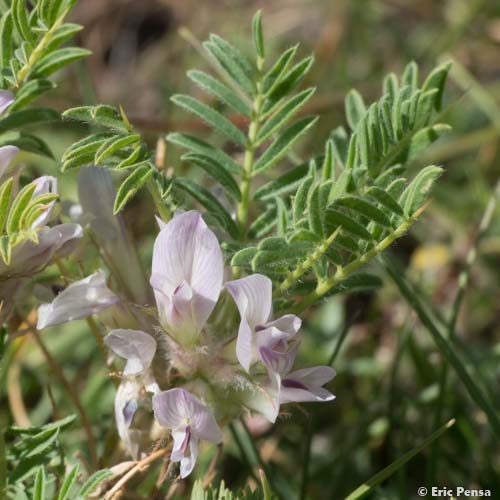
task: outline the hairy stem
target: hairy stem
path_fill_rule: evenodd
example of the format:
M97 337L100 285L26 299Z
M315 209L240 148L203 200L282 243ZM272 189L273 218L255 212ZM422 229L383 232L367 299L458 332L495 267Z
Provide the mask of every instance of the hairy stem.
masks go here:
M422 213L427 208L428 204L423 204L411 217L406 220L385 238L375 246L365 253L344 267L338 267L334 275L318 283L316 289L308 295L303 298L303 300L292 308L292 312L297 313L301 312L318 300L331 290L337 284L371 260L391 245L394 241L402 236Z
M18 87L22 86L21 85L29 74L41 55L42 55L46 48L52 40L52 38L57 30L61 25L67 13L67 10L57 19L53 25L45 34L39 42L29 57L28 61L26 63L19 71L16 78Z
M241 184L241 200L237 208L237 218L240 230L241 239L245 238L247 226L250 200L250 193L251 181L253 174L253 170L255 159L256 141L260 127L261 111L264 100L262 93L262 83L261 81L264 62L263 58L258 58L257 63L258 76L256 84L256 93L253 101L252 110L252 116L248 131L247 140L245 151Z
M288 274L287 278L283 281L278 289L282 292L287 290L311 268L315 262L316 262L323 256L335 239L340 231L340 227L339 227L311 253L309 257L292 271Z

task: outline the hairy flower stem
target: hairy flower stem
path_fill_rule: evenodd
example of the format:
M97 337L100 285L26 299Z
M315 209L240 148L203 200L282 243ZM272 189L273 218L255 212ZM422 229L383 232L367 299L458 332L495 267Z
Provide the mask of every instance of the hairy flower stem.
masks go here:
M391 245L394 241L402 236L422 213L428 207L428 202L416 210L411 217L406 220L385 238L375 246L365 253L344 267L338 267L334 275L324 280L318 282L316 289L308 295L304 297L302 301L294 306L291 311L296 314L303 311L326 294L337 284L371 260Z
M237 208L237 218L240 230L240 236L242 240L245 239L248 220L251 181L253 174L257 136L260 128L261 113L264 97L262 94L262 72L264 64L264 59L259 57L257 63L258 77L256 83L256 93L253 101L252 110L252 116L248 131L247 140L247 144L245 150L241 187L241 200Z

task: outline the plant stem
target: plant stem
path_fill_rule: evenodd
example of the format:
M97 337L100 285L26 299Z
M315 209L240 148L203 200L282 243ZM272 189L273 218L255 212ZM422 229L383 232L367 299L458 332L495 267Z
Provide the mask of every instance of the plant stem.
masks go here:
M172 214L168 208L164 203L153 180L150 178L147 182L147 187L150 193L153 200L155 206L158 211L160 216L164 222L168 222L172 218Z
M55 22L51 28L47 31L33 51L30 56L27 62L19 71L16 77L18 88L20 87L24 80L29 74L33 67L37 63L38 59L43 53L45 49L51 41L53 36L56 31L61 25L68 11L65 11Z
M240 229L240 234L241 240L245 238L247 226L250 200L250 193L251 181L253 174L257 136L260 128L261 110L264 99L262 92L262 83L261 79L264 62L263 58L258 58L257 65L258 77L256 83L256 92L252 106L252 116L248 131L247 140L245 151L241 185L241 200L237 208L237 218Z
M292 312L296 313L300 313L327 293L338 283L357 270L376 256L392 244L396 239L400 238L423 212L428 207L428 202L416 210L411 217L406 220L384 239L371 249L344 267L338 267L334 275L319 283L315 290L303 298L303 300L292 308Z
M279 290L282 292L287 290L311 268L316 261L323 256L330 246L334 241L339 233L341 228L339 226L332 234L319 245L316 248L309 256L308 258L288 274L287 278L281 283Z
M93 435L90 421L76 391L65 375L59 363L54 359L42 340L38 331L34 325L30 325L30 330L36 342L46 359L51 369L63 386L74 404L80 416L80 419L86 435L91 459L94 469L98 469L98 459L96 442Z

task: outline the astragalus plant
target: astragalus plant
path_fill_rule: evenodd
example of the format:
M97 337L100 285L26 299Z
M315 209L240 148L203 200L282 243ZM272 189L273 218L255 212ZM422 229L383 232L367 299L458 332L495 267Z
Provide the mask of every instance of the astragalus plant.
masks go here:
M439 66L422 80L415 63L409 63L400 78L391 73L384 79L381 98L368 106L354 89L346 96L347 127L333 129L322 151L306 161L298 160L292 149L296 142L314 131L318 117L302 114L316 88L300 85L313 63L313 57L300 58L298 44L271 60L266 53L260 13L252 22L254 52L248 56L215 34L202 45L214 71L191 70L187 75L207 96L202 100L186 95L173 95L172 101L214 129L214 144L177 130L165 136L170 148L183 153L179 161L204 171L200 182L162 168L161 150L155 152L127 118L126 110L103 104L57 111L32 106L32 101L56 86L50 74L88 53L65 44L81 27L64 21L73 0L2 1L0 99L0 286L6 353L21 331L40 336L39 330L86 317L90 336L94 335L116 390L114 418L120 441L113 446L118 460L110 470L99 471L77 491L78 469L67 472L59 437L69 423L31 430L10 429L21 443L12 442L0 487L11 497L29 490L39 499L58 489L59 499L90 495L101 481L97 495L109 499L125 488L128 480L162 456L171 463L158 480L159 488L168 489L178 473L184 479L195 469L200 447L239 439L234 422L258 414L273 424L290 403L316 402L342 406L342 394L334 390L334 369L329 366L302 366L296 359L300 349L302 313L334 294L378 288L382 279L365 271L385 249L406 233L428 205L430 189L443 170L433 164L412 172L408 165L450 128L438 121L449 64ZM67 148L60 160L61 174L79 168L79 204L62 210L55 176L29 180L15 154L22 150L51 157L51 145L24 131L27 125L59 120L85 123L88 134ZM150 267L143 267L121 211L137 209L128 203L144 186L156 207L156 232ZM88 439L87 475L95 471L112 442L96 442L86 424L83 408L77 408ZM33 290L41 271L49 266L55 271L47 275L57 286L37 304ZM210 498L214 493L197 483L192 498ZM257 497L284 493L271 491L264 475ZM98 248L99 263L86 264L88 247Z

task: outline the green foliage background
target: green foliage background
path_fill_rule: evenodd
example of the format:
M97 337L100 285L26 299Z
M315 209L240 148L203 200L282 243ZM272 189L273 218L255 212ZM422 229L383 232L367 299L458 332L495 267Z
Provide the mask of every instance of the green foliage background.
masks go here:
M338 373L331 386L337 398L333 403L288 408L290 415L269 429L251 428L252 441L239 424L226 437L214 484L222 479L234 492L257 479L261 459L272 490L285 498L343 498L369 478L394 462L398 464L389 478L369 491L371 499L415 498L418 486L470 486L500 492L498 430L500 234L499 212L494 203L499 176L500 92L500 7L494 0L396 1L271 1L261 5L252 1L162 2L101 2L83 0L71 14L70 21L84 25L76 43L94 53L55 75L58 88L44 95L36 104L62 110L79 107L66 116L88 122L100 102L125 109L126 117L108 107L98 110L111 125L91 154L116 169L139 166L140 181L162 183L152 167L159 164L144 145L155 147L157 139L173 132L160 163L165 172L183 176L183 184L168 192L168 209L192 201L193 185L217 193L221 182L238 204L243 184L234 185L219 172L210 179L206 162L179 146L181 131L220 147L243 165L242 148L226 143L197 117L183 111L194 106L183 94L194 97L224 113L229 109L197 88L201 73L185 73L195 67L211 73L211 62L201 54L200 41L217 32L251 58L253 53L250 21L256 8L264 7L265 55L272 62L298 41L297 62L313 53L316 59L296 91L306 105L294 119L320 115L313 131L298 140L292 154L272 169L255 192L261 206L276 205L283 215L278 237L267 244L285 256L288 245L309 231L309 244L325 237L323 215L314 218L314 197L331 178L323 174L331 131L342 125L346 130L366 127L367 118L359 126L360 94L368 105L381 97L382 81L392 71L413 87L416 60L419 68L419 87L433 68L448 61L453 63L441 108L437 105L433 116L454 129L429 148L425 140L418 154L405 153L406 175L411 180L427 165L441 165L445 171L432 190L432 202L407 234L393 245L383 263L372 261L361 282L347 283L353 293L337 294L304 312L302 353L304 365L332 363ZM119 462L112 413L114 391L86 323L79 322L45 331L42 340L77 391L90 418L103 469ZM40 425L76 412L32 335L19 336L2 359L2 425ZM90 133L86 125L65 121L46 127L33 123L15 138L42 154L36 136L50 144L56 161L24 152L26 182L42 174L56 175L62 166L67 171L60 178L61 198L77 200L74 143ZM148 268L155 230L154 207L145 189L132 198L122 197L123 215ZM62 485L61 465L56 459L61 448L69 465L78 464L80 454L89 457L85 435L78 420L50 436L50 462L44 464L51 488ZM266 268L266 244L257 249L247 240L244 246L226 245L227 258L243 267L271 274L284 284L293 268ZM159 462L129 484L126 498L162 498L154 482L163 465ZM294 208L281 185L271 184L294 165L301 175L291 179L295 190L304 174L309 178L305 205ZM310 294L326 273L321 261L293 289L299 295ZM396 462L453 417L457 423L404 464ZM236 142L247 124L245 102L236 102L237 110L226 113L237 129L225 128ZM195 475L203 480L215 450L204 452ZM6 434L6 447L13 449L12 464L26 451L14 445L19 436ZM370 251L369 246L353 250L345 240L342 266L349 265L351 253ZM40 278L40 283L58 281L58 271L49 267ZM85 256L86 269L93 270L99 257L90 249ZM362 183L364 195L380 173L374 160L375 173ZM43 64L37 88L50 88ZM192 483L179 486L176 498L188 497ZM343 200L343 213L361 205L354 200ZM486 231L479 231L484 212L491 218ZM35 304L23 304L19 314L27 316ZM76 51L65 55L76 60L86 54ZM372 199L387 209L376 193L372 188ZM307 205L311 216L300 222ZM43 482L39 471L32 487ZM373 161L373 151L359 151ZM277 191L285 201L274 204ZM315 165L303 163L316 155ZM242 228L233 227L235 240ZM419 207L409 206L406 217ZM430 131L439 136L444 127Z

